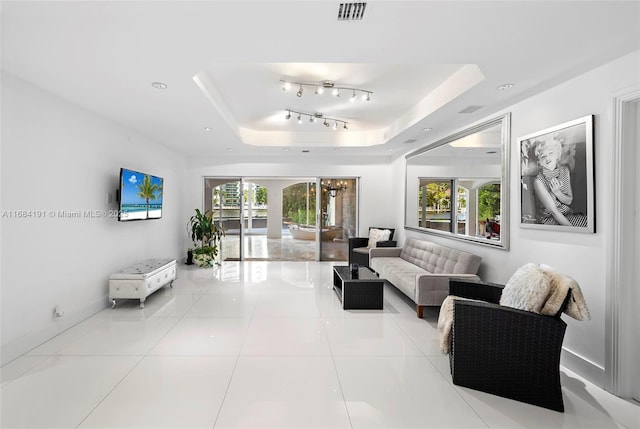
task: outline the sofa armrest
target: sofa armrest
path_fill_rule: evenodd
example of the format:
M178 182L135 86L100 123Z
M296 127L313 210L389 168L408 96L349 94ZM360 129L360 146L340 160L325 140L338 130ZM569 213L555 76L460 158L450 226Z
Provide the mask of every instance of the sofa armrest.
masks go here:
M376 247L396 247L397 245L397 241L393 240L388 240L384 241L380 241L376 242Z
M499 304L504 285L496 284L494 283L470 280L459 278L451 278L449 282L449 294L463 298L474 299L496 304Z
M435 305L439 305L449 293L449 282L451 278L455 278L466 279L472 281L480 281L479 277L474 274L444 274L446 273L436 274L427 272L427 273L416 275L416 284L415 301L417 305Z
M371 259L375 257L399 257L401 253L402 249L401 247L378 247L376 248L371 248L369 252Z

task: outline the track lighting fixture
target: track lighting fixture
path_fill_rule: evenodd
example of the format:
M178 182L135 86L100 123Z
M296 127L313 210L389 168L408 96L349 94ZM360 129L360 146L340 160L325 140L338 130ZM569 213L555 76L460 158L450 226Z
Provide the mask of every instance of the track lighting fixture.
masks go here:
M343 90L352 92L352 96L350 97L350 101L355 101L360 93L363 101L371 101L371 94L374 92L369 90L345 86L337 85L333 81L327 80L316 82L302 82L281 80L282 90L287 91L293 86L298 86L299 90L295 93L298 97L302 97L305 87L313 90L314 94L318 95L323 93L325 89L331 89L332 96L340 97L340 91Z
M322 124L328 127L332 124L329 122L333 122L333 129L336 130L341 123L344 130L348 129L347 125L348 123L347 121L335 118L324 117L323 113L308 113L294 110L290 109L286 109L286 114L285 119L290 120L292 113L297 115L298 123L302 123L305 116L309 116L309 122L314 123L318 120L323 120Z

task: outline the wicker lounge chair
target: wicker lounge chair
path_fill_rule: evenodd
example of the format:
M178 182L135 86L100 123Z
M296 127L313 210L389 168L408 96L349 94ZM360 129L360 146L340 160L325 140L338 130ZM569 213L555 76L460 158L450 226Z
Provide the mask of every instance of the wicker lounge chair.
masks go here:
M567 324L559 318L562 310L555 316L548 316L499 305L503 286L489 283L468 282L452 279L450 283L450 295L484 301L455 300L450 340L450 369L454 384L478 390L557 411L564 412L559 369L562 344ZM571 294L564 299L563 310Z

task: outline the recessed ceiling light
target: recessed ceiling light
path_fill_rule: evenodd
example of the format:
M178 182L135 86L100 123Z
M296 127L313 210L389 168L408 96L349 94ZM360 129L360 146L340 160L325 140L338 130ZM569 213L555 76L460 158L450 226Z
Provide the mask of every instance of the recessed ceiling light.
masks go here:
M497 87L498 90L505 90L510 89L515 85L513 84L507 83L509 84L503 84Z
M422 129L424 130L422 131L427 132L432 131L432 128L428 127Z
M165 83L156 81L151 83L152 87L156 89L166 89L167 87L167 85Z
M283 151L288 152L289 150L289 148L284 148Z
M311 151L309 150L302 150L302 153L308 153Z
M212 128L210 127L204 127L204 131L210 132L211 130L212 132Z
M233 151L233 148L226 148L226 150L230 152Z

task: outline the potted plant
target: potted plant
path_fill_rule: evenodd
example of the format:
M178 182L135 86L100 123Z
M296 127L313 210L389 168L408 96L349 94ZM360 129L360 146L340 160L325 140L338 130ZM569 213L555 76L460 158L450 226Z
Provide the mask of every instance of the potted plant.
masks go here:
M195 214L188 220L187 230L189 235L195 246L192 250L194 263L201 267L209 267L213 266L213 262L218 253L218 245L222 237L225 233L222 227L214 223L213 216L213 212L209 211L203 213L199 209L195 209Z

